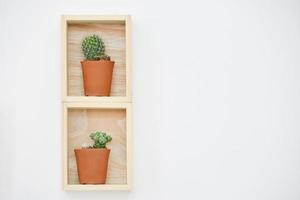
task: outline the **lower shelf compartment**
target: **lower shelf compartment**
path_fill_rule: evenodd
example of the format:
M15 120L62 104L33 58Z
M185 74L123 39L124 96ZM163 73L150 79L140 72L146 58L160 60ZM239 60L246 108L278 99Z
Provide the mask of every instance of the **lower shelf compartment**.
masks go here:
M64 103L63 114L65 115L64 120L63 148L64 164L63 168L64 176L64 190L128 190L130 187L130 116L131 111L129 104L123 103L115 103L111 104L101 103L74 103ZM106 145L111 150L109 158L106 184L93 185L91 184L79 184L76 161L74 149L81 148L83 144L88 144L92 145L93 141L89 137L90 133L98 131L103 131L112 136L113 140Z

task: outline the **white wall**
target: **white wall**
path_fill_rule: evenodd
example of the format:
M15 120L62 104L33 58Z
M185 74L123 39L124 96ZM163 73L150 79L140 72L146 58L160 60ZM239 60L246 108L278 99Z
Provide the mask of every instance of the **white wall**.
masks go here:
M104 199L109 200L123 199L138 200L168 199L243 200L300 200L300 67L300 2L296 0L254 0L250 1L226 0L198 1L186 0L182 1L166 0L43 0L0 0L0 162L0 199L7 200L27 199L32 200ZM130 192L61 192L60 119L60 14L131 14L133 18L133 52L134 158L134 189Z

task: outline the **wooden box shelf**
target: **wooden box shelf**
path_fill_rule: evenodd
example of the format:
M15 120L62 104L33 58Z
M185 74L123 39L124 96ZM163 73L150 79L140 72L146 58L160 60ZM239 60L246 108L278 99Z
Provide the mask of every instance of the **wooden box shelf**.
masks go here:
M130 16L62 16L62 64L63 68L61 73L65 74L62 80L63 84L62 91L63 101L80 101L125 102L129 102L131 101L130 62ZM80 61L84 60L83 54L81 50L81 45L83 38L93 34L99 35L103 40L105 44L106 52L115 63L113 74L112 84L110 97L88 97L84 96L82 73Z
M130 56L130 16L73 16L62 16L62 181L64 190L129 190L132 184L131 175L131 87L130 75L131 71ZM82 73L80 61L84 59L81 50L81 43L84 37L92 34L97 34L102 38L105 44L107 53L115 63L111 91L111 95L106 97L84 96ZM74 149L79 148L85 143L92 144L92 142L89 138L89 134L99 130L104 131L111 135L113 139L107 146L111 151L109 159L107 178L106 183L94 185L90 184L79 184Z
M64 162L63 166L64 172L64 188L66 189L83 188L87 188L90 186L95 189L107 189L109 184L114 189L118 188L125 189L130 187L130 150L131 126L130 122L131 116L131 103L92 103L90 102L86 103L72 102L63 104L63 125L64 123L63 132L63 152ZM95 130L102 130L110 134L113 138L112 142L107 145L111 150L109 161L109 165L106 184L104 185L81 185L78 181L76 162L74 151L75 148L81 148L81 145L85 143L91 144L91 140L89 138L89 133L97 131Z

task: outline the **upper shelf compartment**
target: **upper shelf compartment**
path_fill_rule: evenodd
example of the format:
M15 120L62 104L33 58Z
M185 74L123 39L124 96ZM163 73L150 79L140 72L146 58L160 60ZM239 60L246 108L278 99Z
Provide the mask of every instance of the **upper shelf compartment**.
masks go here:
M95 101L100 102L131 102L131 93L130 70L131 66L130 59L131 56L130 49L130 16L87 16L77 15L75 16L63 16L62 19L62 71L62 93L63 101L68 102L76 101L85 102L91 102ZM82 70L80 62L85 59L81 48L82 42L84 38L92 35L97 35L102 38L105 45L105 51L115 63L113 70L111 89L110 96L84 96L84 87Z

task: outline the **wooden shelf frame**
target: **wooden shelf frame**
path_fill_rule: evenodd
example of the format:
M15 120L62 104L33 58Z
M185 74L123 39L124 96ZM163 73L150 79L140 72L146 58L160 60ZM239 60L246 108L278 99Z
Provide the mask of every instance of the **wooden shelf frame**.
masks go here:
M131 102L131 56L131 17L128 15L63 15L61 19L62 23L61 24L61 31L62 29L61 38L61 51L62 59L61 57L62 63L62 101L67 102L73 102L71 101L78 102L84 101L95 102ZM125 87L126 92L125 96L96 97L76 96L72 96L68 95L68 26L72 24L98 24L96 23L105 24L120 24L120 23L125 25L125 59L126 73L125 71L126 76Z
M61 44L61 62L62 67L61 76L62 74L61 82L62 98L61 96L62 108L62 161L62 188L67 191L72 190L87 191L110 190L131 190L132 184L132 102L131 95L132 97L131 84L131 17L128 15L63 15L61 18L62 31ZM69 183L68 174L68 144L68 136L69 132L68 123L69 110L78 110L76 109L90 110L108 110L121 109L126 111L126 183L117 184L110 184L112 183L95 185L83 184L74 184L73 182ZM126 94L122 96L96 97L80 95L74 96L68 95L68 76L69 78L68 69L68 26L74 24L99 24L125 24L125 62L126 71L125 74L126 78L125 83Z
M63 167L62 165L63 173L63 189L66 190L130 190L131 186L131 180L132 180L131 176L132 150L131 151L132 143L131 145L132 137L132 124L131 118L132 120L132 114L131 103L105 103L85 102L87 103L81 102L72 102L68 103L63 103L62 120L63 118L62 125L63 123L62 130L63 134L62 135L62 149ZM85 109L102 110L109 109L107 110L114 109L122 109L126 110L126 164L127 174L126 178L127 182L126 184L113 184L93 185L69 184L68 181L68 122L68 109Z
M130 185L106 185L108 184L102 185L75 185L67 184L64 189L66 190L75 191L91 191L108 190L130 190Z

